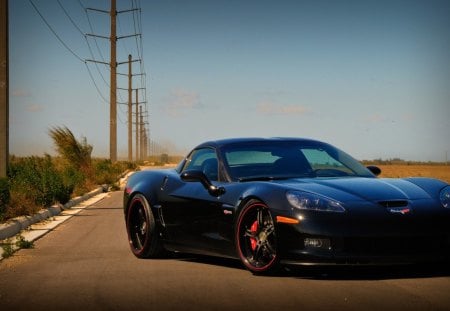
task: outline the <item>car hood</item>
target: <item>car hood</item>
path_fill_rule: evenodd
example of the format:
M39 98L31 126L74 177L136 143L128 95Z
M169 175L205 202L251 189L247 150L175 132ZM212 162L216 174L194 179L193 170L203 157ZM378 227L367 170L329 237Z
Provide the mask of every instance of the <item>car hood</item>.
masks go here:
M299 190L321 194L338 200L351 201L366 200L370 201L393 200L409 200L430 199L431 197L429 193L414 183L406 179L391 179L369 178L318 178L303 180L299 179L287 181L285 185Z

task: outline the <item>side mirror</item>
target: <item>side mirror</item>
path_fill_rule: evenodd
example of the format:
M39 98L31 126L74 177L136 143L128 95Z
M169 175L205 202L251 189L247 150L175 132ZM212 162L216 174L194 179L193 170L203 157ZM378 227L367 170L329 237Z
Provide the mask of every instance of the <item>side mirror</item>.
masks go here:
M181 175L181 180L185 181L186 182L200 182L209 193L211 195L217 197L225 193L225 188L223 187L218 187L212 184L212 183L209 179L202 171L198 170L185 170Z
M375 166L367 166L367 170L368 168L369 170L370 171L376 176L380 175L382 171L381 170L379 167Z

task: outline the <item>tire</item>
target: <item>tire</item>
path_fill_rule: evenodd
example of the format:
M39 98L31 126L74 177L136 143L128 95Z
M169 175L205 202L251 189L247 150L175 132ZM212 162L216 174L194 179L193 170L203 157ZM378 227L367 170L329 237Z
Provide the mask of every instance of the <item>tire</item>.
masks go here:
M155 219L147 199L142 194L136 194L131 200L127 213L126 224L129 242L131 250L136 257L141 258L153 258L161 256L163 252L163 248L159 237L159 233L157 229Z
M235 235L237 252L242 262L248 270L256 274L268 274L278 271L279 259L277 244L276 227L270 212L268 206L261 202L256 200L250 200L244 207L240 213L237 222Z

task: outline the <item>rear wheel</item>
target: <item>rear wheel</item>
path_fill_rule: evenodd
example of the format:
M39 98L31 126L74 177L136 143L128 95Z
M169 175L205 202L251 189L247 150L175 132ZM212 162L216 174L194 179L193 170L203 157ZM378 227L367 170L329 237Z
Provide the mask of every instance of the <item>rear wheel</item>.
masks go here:
M160 256L163 250L159 237L154 217L152 211L146 198L142 194L137 194L132 198L127 214L126 223L129 242L131 250L136 257L141 258L152 258Z
M274 272L278 267L279 259L277 247L276 229L271 214L267 205L259 201L251 200L245 206L238 217L236 229L236 245L238 254L245 267L254 273L267 273Z

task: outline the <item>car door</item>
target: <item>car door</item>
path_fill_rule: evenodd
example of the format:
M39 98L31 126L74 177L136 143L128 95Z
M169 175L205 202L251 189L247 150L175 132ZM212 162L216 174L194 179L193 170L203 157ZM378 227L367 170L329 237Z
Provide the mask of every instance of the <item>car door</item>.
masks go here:
M219 228L224 216L223 204L220 199L209 194L208 192L200 182L184 182L177 176L176 180L167 180L164 191L165 192L164 201L161 207L166 228L167 236L170 241L178 246L181 251L196 251L216 253L220 251L225 245L232 243L224 237ZM193 151L188 158L180 173L186 170L202 170L207 177L213 182L218 183L218 163L215 149L211 148L201 148Z

